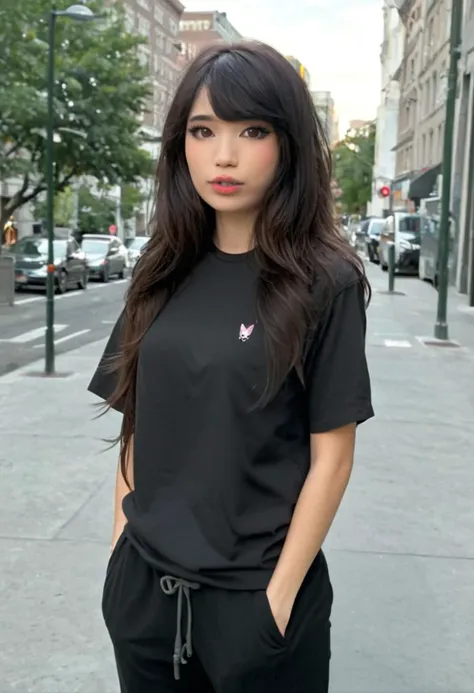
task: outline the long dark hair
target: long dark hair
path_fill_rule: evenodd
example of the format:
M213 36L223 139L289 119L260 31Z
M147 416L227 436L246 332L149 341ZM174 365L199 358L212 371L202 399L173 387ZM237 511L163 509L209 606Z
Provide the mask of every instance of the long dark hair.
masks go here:
M165 123L156 179L156 199L151 238L137 266L128 291L123 317L121 351L116 362L117 385L107 404L123 403L124 415L120 437L122 474L127 480L126 459L128 446L134 431L135 407L135 385L140 341L158 313L206 252L214 233L215 213L200 197L192 184L185 157L185 138L189 113L201 88L206 88L215 114L224 121L262 120L271 124L279 138L280 164L273 183L267 193L254 228L254 239L260 274L257 299L258 316L264 330L268 356L268 382L262 401L269 401L293 368L302 378L302 362L308 328L314 318L314 294L310 293L316 276L319 282L322 309L326 287L331 283L335 258L342 258L355 267L369 298L370 291L362 263L339 233L335 221L331 188L331 161L329 147L306 85L288 61L271 47L257 42L210 47L200 54L187 70L177 90Z

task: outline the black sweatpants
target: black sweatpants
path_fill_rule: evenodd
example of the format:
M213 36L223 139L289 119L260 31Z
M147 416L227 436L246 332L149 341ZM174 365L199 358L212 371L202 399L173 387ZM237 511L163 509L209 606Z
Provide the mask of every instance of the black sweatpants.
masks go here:
M320 554L309 571L297 597L285 637L281 635L273 617L265 591L233 591L204 586L161 575L145 561L126 537L122 535L110 559L105 582L102 608L105 621L113 644L122 693L327 693L329 684L330 639L330 615L332 603L332 589L324 556Z

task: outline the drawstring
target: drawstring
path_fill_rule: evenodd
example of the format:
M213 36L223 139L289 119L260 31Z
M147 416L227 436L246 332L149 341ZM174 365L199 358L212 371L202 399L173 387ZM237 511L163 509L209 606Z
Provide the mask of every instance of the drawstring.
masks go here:
M161 588L164 594L171 596L177 593L177 626L173 658L174 676L176 680L180 680L180 665L186 663L185 654L189 658L193 655L192 646L192 611L190 594L190 590L196 590L200 588L200 584L171 576L163 576L160 581ZM182 639L182 622L183 600L183 593L186 600L187 610L187 624L185 642L183 646Z

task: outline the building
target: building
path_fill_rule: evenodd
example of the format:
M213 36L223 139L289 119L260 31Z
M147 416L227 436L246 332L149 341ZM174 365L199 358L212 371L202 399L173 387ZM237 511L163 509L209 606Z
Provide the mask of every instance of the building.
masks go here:
M308 71L302 63L298 59L293 56L285 56L286 58L298 73L309 88L310 84L310 75Z
M231 43L241 40L242 36L233 26L229 21L225 12L214 11L202 12L184 12L180 21L179 26L181 49L179 60L179 64L181 68L185 68L200 52L212 44Z
M398 122L400 95L399 82L393 77L399 69L403 59L404 39L404 25L397 10L390 1L385 0L383 11L384 30L380 56L381 64L381 89L380 102L377 110L375 154L374 162L372 199L369 205L368 213L374 216L386 216L390 209L390 199L380 197L380 189L385 186L391 187L396 175L396 157L394 149L398 139Z
M437 194L441 167L445 111L444 111L449 44L449 8L446 0L404 0L399 7L400 16L405 28L404 56L398 75L400 86L400 101L398 139L396 147L396 181L399 188L404 190L404 201L409 208L418 207L421 199Z
M460 68L455 135L453 171L452 202L452 210L456 223L456 243L454 279L458 292L468 295L468 304L474 307L474 144L474 0L466 0L464 7Z
M128 31L142 35L148 42L139 48L140 61L149 68L153 91L149 104L142 117L142 130L147 140L143 145L154 159L158 159L160 148L159 143L168 109L177 87L180 74L179 58L181 50L179 32L179 24L184 8L179 0L120 0L126 14L126 24ZM142 187L145 200L137 217L136 232L144 232L151 215L153 205L154 185L153 180L142 180ZM116 0L110 0L111 5Z
M330 91L312 91L311 94L316 110L324 128L329 145L332 146L339 140L339 121L335 109L334 101Z

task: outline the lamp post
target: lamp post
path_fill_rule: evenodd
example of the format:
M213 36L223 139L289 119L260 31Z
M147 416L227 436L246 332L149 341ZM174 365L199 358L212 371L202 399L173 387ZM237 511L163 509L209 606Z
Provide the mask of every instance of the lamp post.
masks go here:
M89 21L95 19L96 15L85 5L74 4L64 11L58 11L53 7L49 14L49 46L47 80L47 86L48 108L47 112L46 161L47 211L47 237L48 245L47 278L46 319L45 348L45 375L53 375L55 371L54 336L54 300L55 286L54 239L54 115L54 88L55 26L57 17L64 17L78 21Z
M449 274L448 272L449 250L450 202L452 169L452 147L453 143L458 71L458 64L460 56L463 5L462 0L453 0L451 16L450 57L446 103L442 174L441 218L440 222L438 256L438 299L436 321L434 328L434 335L437 340L449 341L449 336L447 318L447 309Z

